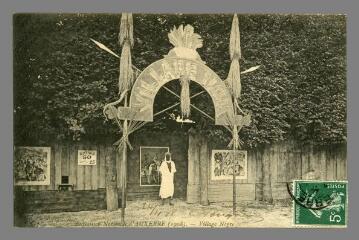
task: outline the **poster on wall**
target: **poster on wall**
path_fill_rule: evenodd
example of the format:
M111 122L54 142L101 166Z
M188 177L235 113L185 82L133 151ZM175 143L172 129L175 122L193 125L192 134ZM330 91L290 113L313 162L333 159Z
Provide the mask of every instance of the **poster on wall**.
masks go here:
M51 151L51 147L16 147L14 157L14 177L15 185L50 185L50 169Z
M97 153L97 151L95 150L78 150L78 165L96 165Z
M235 150L235 158L233 150L212 150L211 161L211 180L229 180L233 179L233 159L235 165L234 170L235 168L236 179L247 179L247 151L239 150Z
M169 147L161 147L145 146L141 146L140 149L140 186L159 186L160 184L160 174L159 169L165 155L165 153L169 151Z

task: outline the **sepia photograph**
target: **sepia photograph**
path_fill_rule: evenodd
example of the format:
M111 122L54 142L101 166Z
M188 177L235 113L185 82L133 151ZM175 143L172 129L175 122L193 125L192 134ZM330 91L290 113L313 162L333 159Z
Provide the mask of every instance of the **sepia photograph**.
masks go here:
M346 14L315 14L213 13L207 14L171 13L125 13L14 13L13 18L13 83L14 157L13 166L14 226L31 228L50 227L218 228L346 228L348 224L347 123L347 105Z

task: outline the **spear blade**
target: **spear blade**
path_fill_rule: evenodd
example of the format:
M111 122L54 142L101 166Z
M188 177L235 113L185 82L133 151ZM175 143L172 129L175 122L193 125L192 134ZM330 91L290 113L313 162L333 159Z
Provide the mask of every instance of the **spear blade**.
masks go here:
M118 58L120 58L120 56L115 53L103 44L91 38L89 39L94 42L98 47L104 50Z

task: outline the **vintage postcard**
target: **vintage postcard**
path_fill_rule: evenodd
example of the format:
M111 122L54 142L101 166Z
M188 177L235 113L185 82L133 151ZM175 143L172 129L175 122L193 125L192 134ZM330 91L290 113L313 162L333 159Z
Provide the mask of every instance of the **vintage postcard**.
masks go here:
M339 14L153 14L129 13L95 14L91 13L61 14L26 13L13 15L14 103L14 225L18 227L115 227L212 228L346 228L348 223L347 129L346 56L346 16Z

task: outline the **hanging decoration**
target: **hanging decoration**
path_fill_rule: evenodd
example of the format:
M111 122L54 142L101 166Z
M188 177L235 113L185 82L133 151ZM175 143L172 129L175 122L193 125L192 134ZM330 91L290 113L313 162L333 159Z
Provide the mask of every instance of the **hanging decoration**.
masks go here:
M118 37L120 46L124 46L123 45L126 40L128 40L132 48L134 44L133 31L133 18L131 13L122 13L121 19L120 26L119 36Z
M189 76L181 76L180 80L181 88L180 100L181 104L180 105L181 109L182 117L188 118L190 114L190 98L189 85L190 81L188 77Z
M229 51L231 59L231 63L229 71L227 78L225 82L229 89L233 97L235 102L237 102L241 95L241 89L240 68L239 61L241 57L240 40L239 24L237 14L235 14L233 18L231 30L230 39Z
M197 48L201 48L203 46L203 42L199 34L194 33L194 28L190 25L186 25L184 28L181 24L178 28L174 27L170 32L168 36L170 42L175 48L171 50L166 57L174 57L194 60L202 62L200 57L196 50ZM190 114L190 105L191 107L190 98L190 92L189 88L190 82L190 78L187 74L180 77L181 91L181 113L182 117L188 118ZM185 68L185 66L182 67Z
M128 13L123 13L121 19L120 31L119 36L119 43L122 47L121 57L120 57L119 80L119 94L130 89L135 79L134 76L134 72L132 67L131 52L131 46L132 48L134 43L133 36L133 23L132 14Z

